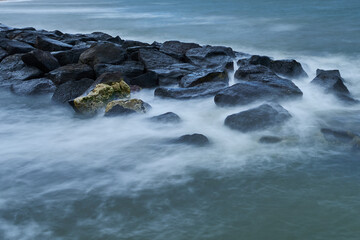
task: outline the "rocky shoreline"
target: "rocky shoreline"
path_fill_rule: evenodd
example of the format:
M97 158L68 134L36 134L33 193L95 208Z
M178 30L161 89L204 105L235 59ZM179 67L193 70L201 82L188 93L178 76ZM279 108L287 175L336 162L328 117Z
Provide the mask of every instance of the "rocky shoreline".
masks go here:
M131 114L143 114L148 112L151 106L140 99L131 99L131 93L147 88L154 89L154 96L159 98L181 100L213 97L214 103L219 107L240 106L261 100L266 102L258 107L224 117L224 124L235 131L248 132L268 129L282 124L291 118L291 114L279 104L282 100L302 98L303 93L292 80L306 78L307 74L300 63L293 59L275 60L266 56L251 55L235 51L229 47L219 46L201 46L195 43L185 43L177 41L155 42L151 44L114 37L102 32L96 32L89 34L69 34L58 31L37 30L33 28L13 28L0 24L0 87L6 88L18 95L52 94L53 103L69 105L78 113L87 116L91 116L105 110L104 117L114 117ZM345 104L359 104L358 100L353 98L338 70L319 70L310 84L323 89L325 93L333 95ZM354 148L359 148L360 138L355 134L335 129L320 129L327 141L351 143ZM203 146L210 143L206 136L199 134L190 134L173 140L172 142ZM152 118L148 120L170 124L176 124L182 121L177 113L169 112ZM277 143L282 141L275 136L265 136L260 139L260 143ZM230 74L234 74L235 84L229 84Z

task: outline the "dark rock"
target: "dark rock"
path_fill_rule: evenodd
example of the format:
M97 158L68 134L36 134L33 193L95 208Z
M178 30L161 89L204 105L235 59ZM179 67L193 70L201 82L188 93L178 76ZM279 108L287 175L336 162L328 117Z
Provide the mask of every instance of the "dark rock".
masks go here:
M210 143L207 137L201 134L195 133L196 134L192 134L184 135L182 136L177 139L173 140L173 143L184 144L196 146L200 147L202 146L206 146Z
M143 89L139 86L135 85L130 85L129 84L131 93L136 92L138 92L142 90Z
M339 142L344 143L348 143L352 142L354 138L358 138L359 136L349 131L338 130L326 128L323 128L322 127L321 132L326 140L330 142L335 142L333 143Z
M84 36L88 38L87 41L106 41L115 39L110 35L102 32L94 32L89 34L84 34Z
M49 52L55 51L59 51L68 50L72 48L72 45L70 45L60 41L46 37L36 37L36 40L35 47L44 51L51 51Z
M249 62L250 64L255 65L262 65L268 67L270 67L272 60L270 57L266 56L265 56L254 55L250 57Z
M119 105L117 105L113 107L107 112L106 112L104 116L107 117L113 117L117 116L133 114L137 112L136 111Z
M147 43L145 43L137 41L130 40L126 40L122 43L122 47L126 49L128 48L135 47L140 47L151 46Z
M185 59L185 53L189 50L194 48L198 48L202 47L198 44L194 43L186 43L178 41L166 41L161 45L160 50L168 55L169 55L182 61L186 60Z
M122 72L123 76L127 78L134 78L143 74L144 72L144 65L139 62L133 61L125 61L119 65L103 64L96 64L94 67L97 77L104 73L109 72Z
M264 136L260 138L259 141L260 143L267 144L273 144L281 142L283 139L279 137L273 136Z
M36 67L44 72L48 72L60 67L59 63L58 63L57 59L48 52L43 51L39 50L35 50L30 52L23 55L22 58L23 62L29 66L33 66Z
M25 81L20 81L13 84L12 84L10 88L12 92L18 95L34 95L39 94L50 93L54 91L55 90L55 86L51 80L44 78L40 78L38 79L33 79Z
M146 73L132 79L131 78L130 84L135 85L137 85L143 88L153 88L159 86L159 80L158 75L154 72L150 71Z
M41 77L42 73L42 71L36 68L31 66L27 66L22 60L22 54L17 54L6 57L2 60L0 64L0 84L2 85L6 85L14 83L17 81L27 80L29 79Z
M26 53L31 51L35 49L30 45L26 43L20 42L15 40L11 40L3 38L0 38L0 47L7 51L9 55L17 54L18 53Z
M156 89L154 93L156 97L169 98L182 100L185 99L192 99L213 96L228 86L228 84L221 82L208 82L210 83L206 83L200 84L194 87L184 88L169 88L161 87Z
M0 32L4 31L4 32L14 29L1 23L0 24Z
M124 49L119 45L111 43L98 43L93 46L87 50L83 52L80 56L80 62L83 63L93 66L97 64L103 63L106 64L119 64L124 61L125 61L126 57L126 53Z
M189 74L183 77L180 82L180 86L183 87L187 88L189 87L193 87L200 84L208 82L222 82L228 84L229 80L228 75L225 71L213 70L201 70Z
M54 33L49 32L44 30L20 30L18 31L14 31L10 34L7 35L12 39L27 43L33 46L36 46L37 37L51 38L59 40L59 36Z
M166 86L170 85L179 84L180 81L182 77L193 72L198 70L199 68L196 66L186 63L181 63L177 64L173 64L162 68L151 70L158 74L159 80L159 85L162 86Z
M97 78L95 82L96 84L103 83L120 82L118 81L124 80L123 78L123 74L120 72L106 72L108 73L104 73Z
M170 56L155 49L140 49L139 52L139 58L141 62L145 65L146 69L150 70L157 69L169 66L170 65L180 63L180 61Z
M140 99L132 99L128 100L115 100L110 102L106 105L105 114L104 116L109 117L111 117L125 115L136 113L145 113L151 109L151 106L145 102L144 102Z
M198 66L204 67L207 68L220 68L225 71L227 64L232 63L234 58L235 58L235 54L231 48L220 46L206 46L198 48L193 48L187 51L186 54L186 58L192 63Z
M96 77L92 68L85 64L70 64L56 69L48 73L48 77L57 85L70 81L74 81L79 80L83 78L88 78L93 79Z
M181 122L181 121L180 117L176 114L172 112L168 112L157 116L152 117L148 120L154 121L152 122L169 123L177 123Z
M94 79L83 78L83 79L76 81L69 81L58 86L55 91L52 97L52 101L59 103L67 103L67 102L80 96L94 83Z
M54 57L58 60L59 64L62 66L70 64L78 63L79 61L80 55L90 47L86 45L82 45L78 47L74 47L73 49L65 51L61 51L52 53Z
M1 60L5 58L7 55L8 57L8 53L4 50L1 48L0 49L0 63L1 61Z
M260 106L252 109L251 109L235 114L229 115L225 120L225 125L232 129L237 130L243 132L247 132L259 130L263 130L273 126L279 125L283 123L288 120L291 116L288 111L278 104L264 104Z

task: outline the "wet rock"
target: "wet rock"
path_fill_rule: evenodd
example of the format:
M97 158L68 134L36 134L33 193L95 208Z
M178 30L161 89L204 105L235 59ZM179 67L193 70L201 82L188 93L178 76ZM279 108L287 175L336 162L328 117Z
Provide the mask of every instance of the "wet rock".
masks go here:
M176 114L172 112L169 112L156 116L149 118L150 121L161 123L177 123L181 122L181 118Z
M358 102L352 98L350 93L348 89L344 83L344 79L341 76L339 71L337 70L325 70L317 69L317 73L316 71L317 76L310 83L319 86L324 89L326 93L330 93L333 94L339 98L339 99L344 100L350 102Z
M37 37L51 38L59 40L59 36L53 32L49 32L44 30L32 30L28 29L30 30L18 30L12 31L9 35L8 33L9 38L23 42L24 42L33 46L36 46Z
M95 82L97 83L95 84L104 83L119 82L123 80L123 76L121 72L107 72L109 73L104 73L97 78Z
M267 129L268 128L282 124L292 117L288 112L288 111L278 104L264 104L258 107L234 114L228 116L225 120L225 125L232 129L237 130L243 132L247 132Z
M26 43L20 42L15 40L11 40L4 38L0 38L0 47L3 49L10 55L21 53L26 53L31 51L35 49L30 45Z
M193 87L200 84L208 82L222 82L228 84L229 80L228 75L225 71L213 70L199 70L201 71L194 72L187 75L182 78L180 82L180 86L183 87L187 88L189 87Z
M104 83L97 84L94 89L91 90L87 95L76 98L72 101L70 103L73 107L75 111L85 114L92 114L97 112L101 108L106 106L106 104L115 99L126 98L130 96L130 87L123 81L118 82L114 82L106 84Z
M179 63L177 64L173 64L166 67L161 68L152 70L154 72L158 75L159 79L159 85L161 86L165 86L179 84L181 78L199 69L198 67L191 64L185 63Z
M232 63L234 58L235 58L235 54L231 48L220 46L205 46L203 47L197 48L193 48L187 51L186 53L186 57L191 63L196 65L199 66L207 68L219 68L219 67L223 70L225 70L228 63Z
M68 64L70 65L63 66L52 71L48 73L48 77L57 85L70 81L74 81L86 78L94 79L95 78L95 74L92 68L85 64Z
M16 54L7 57L2 60L0 64L0 84L2 85L6 85L14 83L17 81L21 81L40 77L43 75L42 71L35 67L29 66L26 65L22 60L22 54Z
M59 63L58 63L57 59L48 52L43 51L39 50L34 50L30 52L23 55L22 58L23 62L29 66L33 66L38 68L39 69L44 72L48 72L60 67Z
M107 117L112 117L117 116L126 115L134 113L145 113L151 108L149 104L146 103L139 99L131 99L129 100L117 100L109 102L106 106L105 115Z
M48 93L54 92L55 88L55 86L51 80L49 79L44 78L40 78L38 79L33 79L25 81L20 81L16 83L12 84L10 88L12 92L18 95L32 95Z
M198 44L194 43L186 43L178 41L167 41L163 43L160 48L160 51L166 53L166 54L178 59L179 60L184 61L185 59L185 53L189 50L194 48L198 48L202 47Z
M94 83L94 79L83 78L83 79L75 81L69 81L62 84L57 87L52 97L52 101L59 103L67 103L67 102L80 96L85 93L86 90Z
M144 64L146 69L150 70L157 69L169 66L170 65L180 63L180 61L170 56L155 49L140 49L139 52L139 57L140 61Z
M4 50L1 48L0 49L0 63L1 61L1 60L5 58L7 55L8 57L8 53Z
M93 66L97 64L103 63L106 64L119 64L124 61L125 61L126 57L126 53L124 49L119 45L111 43L98 43L93 46L87 50L83 52L80 56L80 62L83 63Z
M150 71L146 73L132 79L131 78L130 84L135 85L137 85L143 88L153 88L159 86L159 79L158 75L154 72L152 71Z
M133 61L125 61L119 65L103 64L96 64L94 67L97 77L104 73L109 72L120 72L122 73L124 77L131 79L141 75L144 73L144 65L139 62Z
M194 87L184 88L169 88L161 87L156 89L154 93L157 97L167 98L178 99L178 100L191 99L207 97L213 96L215 95L228 86L228 84L221 82L208 82L210 83L206 83L200 84Z
M281 142L283 139L279 137L273 136L264 136L259 139L259 143L266 144L273 144Z
M73 46L62 42L57 40L46 37L37 37L36 40L35 47L44 51L50 51L48 52L56 51L70 50Z
M321 131L326 141L330 143L338 145L338 144L342 144L347 145L353 149L354 150L359 151L360 149L360 136L352 132L348 131L338 130L336 129L322 128Z
M200 147L209 145L210 143L207 137L206 136L201 134L195 133L196 134L192 134L184 135L172 141L174 143L180 144L184 144L196 146Z
M137 41L131 40L126 40L122 43L122 47L126 49L128 48L135 47L143 47L150 46L150 44Z
M58 61L61 66L67 65L70 64L74 64L79 62L80 55L90 47L86 45L81 45L83 46L75 47L73 49L65 51L60 51L52 53L52 54Z

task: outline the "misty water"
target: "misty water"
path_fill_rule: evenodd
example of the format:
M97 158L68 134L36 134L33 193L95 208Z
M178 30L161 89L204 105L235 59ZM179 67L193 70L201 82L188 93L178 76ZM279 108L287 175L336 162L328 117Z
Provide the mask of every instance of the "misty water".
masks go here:
M244 134L229 129L223 125L225 116L260 105L261 101L249 105L227 108L216 107L212 98L185 101L165 100L154 97L153 90L145 90L131 95L152 105L152 110L148 114L114 118L104 118L101 113L94 118L86 119L78 117L70 107L54 105L50 100L51 95L27 97L15 96L6 89L0 89L0 239L10 240L45 239L272 239L360 239L360 154L347 145L334 145L324 140L319 128L328 127L360 133L360 106L342 103L308 83L314 78L316 69L339 69L350 91L356 99L360 97L360 2L356 0L305 1L265 0L180 1L170 0L144 1L87 0L69 1L35 0L0 2L0 22L13 27L29 26L72 33L102 31L125 38L148 42L174 39L209 44L230 46L239 51L272 56L276 59L294 58L301 62L309 78L293 81L305 93L302 99L280 102L294 116L285 125L265 131ZM202 133L210 139L211 146L198 148L191 146L169 144L169 139L192 133ZM179 125L152 123L146 118L170 111L177 113L183 119ZM259 144L258 139L265 134L284 137L284 141L275 145Z

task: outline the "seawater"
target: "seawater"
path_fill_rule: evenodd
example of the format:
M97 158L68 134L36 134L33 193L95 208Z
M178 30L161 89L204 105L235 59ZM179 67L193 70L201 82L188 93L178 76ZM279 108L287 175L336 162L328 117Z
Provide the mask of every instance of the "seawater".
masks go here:
M0 22L15 27L29 26L72 33L102 31L125 38L149 42L175 39L209 44L232 46L235 50L255 54L265 54L277 58L295 58L303 64L310 78L294 81L304 93L302 100L286 101L281 103L294 117L283 126L273 130L244 134L230 130L222 124L226 116L258 105L262 102L231 108L218 108L211 98L186 101L165 100L154 98L152 90L144 90L133 95L151 104L153 108L148 114L117 118L103 118L101 114L91 119L83 119L76 116L70 108L51 104L50 95L29 98L15 96L2 88L0 92L0 239L223 239L358 239L360 235L360 155L345 145L332 145L325 141L318 129L325 126L360 132L360 106L346 106L309 84L317 69L339 69L353 95L360 98L360 1L295 1L275 0L172 1L109 1L61 1L36 0L0 2ZM205 134L211 140L211 147L203 148L168 144L168 139L195 132ZM165 125L149 122L146 118L169 111L175 112L183 119L180 125ZM257 142L262 135L275 135L284 137L285 141L276 145L262 145Z

